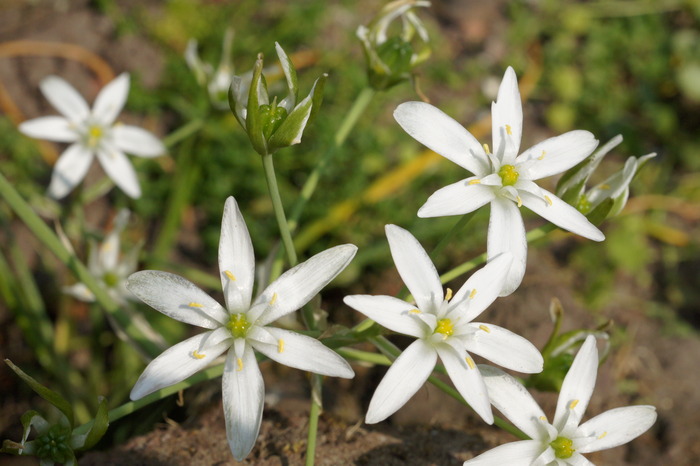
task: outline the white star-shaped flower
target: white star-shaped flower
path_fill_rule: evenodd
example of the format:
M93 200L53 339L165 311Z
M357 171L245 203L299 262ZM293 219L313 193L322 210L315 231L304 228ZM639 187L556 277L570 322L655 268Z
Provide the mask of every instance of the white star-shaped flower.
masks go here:
M56 76L49 76L40 82L40 88L45 97L63 116L47 116L25 121L19 125L19 131L30 137L71 144L61 155L55 164L48 192L51 197L58 199L65 197L85 176L95 155L106 173L120 189L133 198L140 197L141 191L137 176L125 153L143 157L153 157L163 154L166 150L162 142L151 133L138 127L114 122L126 102L129 88L129 74L123 73L102 88L96 99L92 109L75 89L64 80Z
M496 258L471 276L453 297L449 288L445 295L437 272L428 255L416 239L408 231L394 225L386 225L386 232L392 255L398 271L417 304L412 304L390 296L351 295L344 298L345 303L390 330L417 338L394 362L379 385L371 401L366 417L366 423L377 423L387 418L407 402L429 377L439 356L457 390L480 416L488 423L493 423L493 417L482 377L469 353L477 354L504 367L526 373L541 372L544 360L538 350L527 340L501 327L472 321L496 299L502 287L512 259L507 253Z
M532 439L514 442L497 447L465 462L464 466L499 466L503 465L530 466L579 466L594 465L581 454L612 448L629 442L649 429L656 420L656 409L652 406L631 406L613 409L596 416L580 425L582 418L591 397L597 376L598 356L595 337L590 335L583 344L563 382L558 401L553 422L549 422L543 411L522 384L511 376L495 368L480 365L491 402L507 419Z
M282 364L323 375L351 378L355 375L348 363L337 354L315 339L270 325L276 320L302 307L346 267L358 248L350 244L337 246L322 252L286 272L252 300L255 261L250 237L243 218L233 197L229 197L225 205L219 249L219 265L226 304L225 308L193 284L177 275L156 271L137 272L128 279L127 288L148 305L174 319L211 330L188 339L168 349L149 364L131 391L131 399L136 400L157 390L177 383L209 365L228 350L223 376L222 392L228 442L234 457L238 460L245 458L253 447L260 427L264 401L264 385L253 349Z
M598 142L589 131L576 130L545 140L518 155L522 133L522 106L516 77L513 69L509 67L500 86L497 99L492 105L493 153L486 145L482 146L464 127L434 106L421 102L407 102L398 106L393 116L407 133L432 150L476 175L437 190L418 211L419 217L430 217L467 214L490 202L491 209L487 247L488 259L507 251L513 255L513 263L501 296L511 294L521 283L526 267L527 244L523 222L519 209L523 205L560 227L595 241L603 241L604 235L585 216L550 192L540 187L533 181L563 172L581 162L594 150Z

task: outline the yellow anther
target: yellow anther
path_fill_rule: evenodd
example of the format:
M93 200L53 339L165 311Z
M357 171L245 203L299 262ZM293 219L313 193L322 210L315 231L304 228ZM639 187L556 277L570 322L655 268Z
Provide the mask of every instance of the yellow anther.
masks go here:
M551 206L553 205L553 203L550 197L546 195L545 194L544 198L548 205Z
M607 431L603 432L600 436L597 437L599 440L603 438L607 435Z
M486 325L483 324L479 325L479 328L487 333L491 333L490 329L486 326Z
M224 273L230 281L235 281L236 279L236 278L230 271L226 270Z
M512 129L510 125L506 124L505 127L506 131L508 135L512 135Z
M610 185L606 184L601 184L603 185L600 185L599 189L606 190L610 189L611 188Z
M470 180L468 183L468 185L474 185L482 183L480 179L473 179L475 180Z
M278 294L275 292L272 297L269 303L270 306L274 305L277 300Z
M488 144L484 143L483 145L484 151L485 149L486 154L490 154L491 153Z
M543 421L547 422L547 418L544 416L540 416L540 418L539 419Z
M473 299L476 295L478 290L474 289L470 291L469 298Z
M542 152L540 156L539 155L538 160L543 160L546 154L546 151L544 150L542 150Z
M571 403L569 405L569 409L573 409L572 410L578 405L579 401L578 399L571 401Z
M203 359L207 355L199 353L196 350L192 352L192 356L196 359Z
M445 301L448 301L452 298L453 294L452 290L449 288L447 288L445 295Z
M282 353L284 350L284 341L283 339L279 339L278 342L278 353Z
M242 371L243 369L243 362L241 358L237 358L237 371Z
M516 196L517 205L518 207L522 207L522 200L520 196Z
M419 314L422 312L418 309L413 309L408 312L411 314Z
M202 308L203 306L202 304L195 302L191 302L187 305L190 307L197 308Z
M476 367L475 363L471 357L466 357L465 359L469 369L475 369Z

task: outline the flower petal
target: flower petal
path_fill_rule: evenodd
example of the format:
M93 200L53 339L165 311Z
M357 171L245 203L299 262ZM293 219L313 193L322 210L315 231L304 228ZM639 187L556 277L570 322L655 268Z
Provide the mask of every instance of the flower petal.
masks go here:
M146 270L134 273L127 280L127 288L137 297L156 310L179 321L206 328L213 329L226 324L228 320L228 315L221 305L191 282L177 275L167 272Z
M494 420L488 395L487 390L482 377L474 362L466 351L462 348L458 350L453 346L446 344L438 344L436 349L445 367L450 378L457 389L462 396L477 414L488 424L493 424Z
M509 252L505 252L491 260L483 267L470 276L470 277L454 296L451 303L454 303L454 312L459 312L464 322L468 322L472 320L480 314L495 301L503 289L504 284L508 273L512 265L513 257Z
M104 87L97 96L93 106L92 116L102 124L106 126L112 125L123 108L128 95L130 82L128 73L122 73Z
M464 466L500 466L504 465L513 466L531 466L532 462L538 457L544 448L539 441L533 440L523 440L501 445L482 454L474 458L464 462Z
M63 117L59 116L46 116L22 122L18 127L19 131L28 136L33 138L42 139L59 142L74 142L78 140L78 134L71 125L70 121Z
M472 177L444 187L433 193L419 210L417 215L422 218L455 215L462 215L473 211L481 207L494 199L495 195L493 189L476 183L470 184L473 181L477 181L477 178Z
M523 221L519 210L515 203L506 199L496 198L491 203L491 210L488 230L487 249L487 255L489 261L501 254L507 252L512 253L513 259L501 292L499 296L507 296L517 289L521 282L525 272L527 256L527 243Z
M71 121L76 123L81 122L89 116L90 110L84 98L69 84L64 80L56 76L48 76L41 81L40 88L43 94L56 110L57 110Z
M429 256L414 236L406 230L395 225L386 225L385 230L394 262L403 281L411 293L419 309L424 312L435 312L434 306L440 305L444 299L442 286L438 273Z
M594 241L603 241L605 238L602 232L596 227L581 213L576 209L562 200L552 193L542 189L545 199L539 198L525 191L520 191L522 202L528 208L559 227Z
M522 111L522 104L516 75L512 67L508 67L499 88L496 102L492 102L492 135L495 154L503 164L512 164L517 156L521 141L523 116Z
M347 305L360 312L380 325L392 331L419 338L424 335L424 330L418 321L410 316L408 312L416 308L412 305L395 297L387 296L354 295L344 297L344 301Z
M111 180L123 191L132 198L139 198L142 194L137 176L133 166L124 153L115 148L98 149L97 156L102 167Z
M567 411L571 410L570 415L574 415L580 421L590 400L596 382L598 365L598 355L595 336L589 335L581 347L564 379L560 392L556 409L553 425L561 430L567 417Z
M166 148L160 140L150 132L136 126L119 124L114 126L112 130L113 143L120 150L133 155L147 158L156 157L162 155L166 152Z
M648 430L656 420L657 416L655 406L643 405L645 406L631 406L612 409L592 418L580 426L577 433L587 436L597 436L596 440L577 450L583 453L593 452L611 448L627 443Z
M243 312L249 309L253 290L255 270L255 258L250 236L244 219L234 198L228 196L224 208L218 254L222 285L225 295L228 312Z
M222 379L222 389L224 413L228 443L234 457L238 461L242 461L250 452L254 446L260 429L264 404L264 383L255 356L250 346L246 345L242 355L236 355L233 350L228 353Z
M314 256L284 273L276 281L269 285L255 301L254 305L268 303L258 320L255 314L249 313L249 317L259 325L266 325L289 313L298 309L311 300L318 292L338 275L349 263L357 252L357 247L351 244L345 244L328 249Z
M465 346L467 350L505 368L525 373L540 373L543 369L543 358L539 351L534 345L524 338L504 328L494 325L474 322L470 324L478 330L466 341Z
M290 331L266 326L265 330L278 341L275 345L253 341L251 343L255 349L278 363L291 367L327 376L350 378L354 377L354 372L346 360L317 340L313 338Z
M575 130L546 140L537 144L521 154L516 160L517 164L527 163L527 179L534 180L561 173L573 167L590 155L597 146L599 141L590 132L582 130Z
M569 458L566 461L567 464L573 466L595 466L595 464L590 461L582 455L577 451Z
M532 439L547 439L547 434L540 425L538 419L545 417L544 413L525 387L516 379L497 368L485 365L478 366L481 373L492 404L496 408L517 427Z
M435 366L437 358L437 352L422 340L416 340L404 350L402 354L395 360L378 386L370 402L365 422L371 424L381 422L399 409L414 395L427 379Z
M408 134L425 146L469 171L477 176L485 176L489 171L490 165L482 146L462 125L437 108L429 104L421 102L406 102L399 105L394 112L394 118Z
M180 382L207 366L230 347L230 340L219 342L210 346L206 346L206 341L214 332L208 331L187 339L169 348L148 364L131 391L130 398L136 400L141 398L160 389Z
M85 176L93 160L93 152L78 143L74 143L65 150L61 155L54 166L51 181L48 190L48 194L55 199L60 199L66 196Z

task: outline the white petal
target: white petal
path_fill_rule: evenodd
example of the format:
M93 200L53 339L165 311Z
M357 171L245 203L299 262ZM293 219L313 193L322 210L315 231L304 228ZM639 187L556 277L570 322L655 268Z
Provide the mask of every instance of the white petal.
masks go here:
M150 158L162 155L166 152L166 148L160 140L150 132L136 126L119 124L112 127L112 134L114 143L117 148L127 153L142 157Z
M264 404L264 383L255 357L251 348L247 344L242 355L238 356L232 350L228 354L222 380L222 390L227 439L234 458L238 461L242 461L250 452L254 446L257 438L261 423Z
M215 332L209 331L187 339L169 348L151 362L141 375L131 391L130 398L136 400L141 398L160 389L180 382L197 372L203 369L230 347L230 341L222 341L210 346L206 346L206 340Z
M48 194L55 199L60 199L66 196L85 176L92 162L94 156L92 151L84 147L78 143L74 143L65 150L61 155L54 166L51 181L48 190Z
M512 68L508 67L499 88L496 102L492 103L492 121L493 153L505 164L513 164L521 143L523 114L522 113L522 104L516 75Z
M86 302L95 302L95 297L91 290L87 286L82 283L76 283L76 284L62 288L63 292L81 301Z
M454 307L454 312L459 312L463 321L468 322L472 320L480 314L495 301L503 289L505 281L512 265L513 257L509 252L505 252L491 260L482 268L470 276L470 277L454 296L451 301Z
M206 328L213 329L226 324L228 320L228 314L221 305L191 282L177 275L166 272L146 270L132 274L127 281L127 288L142 301L160 312L179 321Z
M357 247L351 244L345 244L328 249L314 256L286 272L266 288L264 292L255 300L255 304L270 303L257 322L258 325L266 325L289 313L298 309L311 300L320 290L337 276L349 263L357 252ZM251 319L255 320L257 316L250 314Z
M523 204L547 220L564 229L589 239L596 241L601 241L605 238L602 232L596 227L581 213L576 209L562 200L552 193L542 189L543 194L549 199L549 201L536 197L527 192L520 191Z
M548 447L533 461L532 466L547 466L551 464L554 464L558 466L569 466L568 460L564 461L557 458L553 448Z
M488 424L493 424L494 420L486 387L480 372L467 352L462 348L458 351L453 346L445 344L441 344L436 346L437 351L452 382L462 396L476 413ZM467 363L467 358L469 358L470 363Z
M408 312L416 308L412 305L395 297L385 296L354 295L344 297L344 301L347 305L360 312L380 325L392 331L419 338L424 335L424 330L418 321L410 316Z
M517 158L516 163L528 163L528 178L534 180L561 173L583 161L597 146L599 141L589 131L575 130L546 140L532 147L523 153Z
M544 448L539 441L533 440L523 440L501 445L478 456L470 460L464 461L464 466L530 466Z
M654 406L631 406L618 408L607 411L589 420L580 426L578 432L585 436L595 435L598 439L577 450L583 453L592 452L612 448L627 443L648 430L656 422L657 415Z
M447 186L440 189L431 195L423 206L418 210L418 216L423 218L465 214L473 211L481 207L494 199L495 194L492 188L478 184L470 184L470 182L478 178L472 177Z
M496 368L484 365L478 365L480 370L492 404L508 419L525 434L534 439L546 439L547 435L540 425L538 419L545 417L544 413L525 387L513 377Z
M408 134L427 147L451 161L459 165L477 176L483 176L489 172L490 165L481 145L463 126L437 108L429 104L421 102L406 102L399 105L394 112L394 118Z
M419 309L424 312L435 312L434 306L439 306L444 298L442 286L437 270L425 250L411 233L404 229L395 225L386 225L385 229L392 256L397 269L403 281L411 293Z
M525 373L540 373L543 369L543 358L539 351L534 345L524 338L504 328L490 324L474 322L471 325L478 329L465 343L467 351L477 354L492 362L508 369L514 370Z
M98 149L97 156L102 167L111 180L123 191L132 198L139 198L142 194L137 176L133 166L124 153L114 148Z
M78 139L78 135L66 118L58 116L46 116L22 122L18 128L25 135L33 138L42 139L59 142L74 142Z
M525 272L527 256L527 242L522 217L516 204L506 199L496 198L491 203L491 210L488 230L487 249L488 261L507 251L512 254L513 259L500 296L507 296L517 289L521 282Z
M559 396L553 424L560 430L566 418L567 411L572 410L570 415L574 415L580 421L590 400L596 382L598 365L598 355L595 336L589 335L581 347L564 379Z
M89 108L83 97L69 84L64 80L56 76L49 76L41 81L40 86L41 91L53 107L73 122L80 122L87 118L90 112Z
M230 312L243 312L249 309L253 290L255 271L255 258L250 236L244 219L234 198L230 196L226 201L223 215L218 255L222 286L225 293L227 308ZM230 272L232 278L225 272Z
M594 466L596 465L587 459L577 451L569 458L566 461L567 464L573 466Z
M436 351L422 340L417 340L404 350L402 354L395 360L378 386L371 400L366 417L366 423L371 424L381 422L400 408L414 395L427 379L435 366L437 355Z
M313 338L290 331L271 327L264 328L277 340L276 344L272 345L255 341L251 341L253 348L279 363L291 367L327 376L350 378L354 377L354 373L347 361L317 340Z
M92 116L104 125L109 126L114 122L124 106L129 92L129 77L128 73L122 73L104 87L97 96L93 108Z

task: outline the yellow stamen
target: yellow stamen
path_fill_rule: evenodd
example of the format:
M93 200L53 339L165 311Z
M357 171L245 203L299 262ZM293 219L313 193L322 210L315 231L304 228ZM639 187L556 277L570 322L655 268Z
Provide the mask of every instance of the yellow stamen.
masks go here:
M237 371L242 371L243 369L243 362L241 358L237 358Z
M599 440L603 438L607 435L607 431L603 432L600 436L597 437Z
M466 357L465 359L470 370L471 369L475 369L476 366L475 363L471 357Z
M227 269L224 273L230 281L236 281L236 277L229 271Z
M469 298L473 299L476 295L478 290L474 289L470 292L469 297Z
M274 305L277 300L278 294L275 292L272 297L269 303L270 306Z
M543 421L547 422L547 418L544 416L540 416L540 418L539 419Z
M449 288L447 288L445 295L445 300L448 301L452 298L453 294L452 290Z
M284 350L284 341L283 339L279 339L278 342L278 353L282 353Z
M418 309L413 309L409 311L409 313L414 314L419 314L422 312Z
M553 205L553 203L550 197L546 195L545 194L544 198L548 205L551 206Z
M606 184L601 184L599 188L605 190L607 190L611 188L610 185Z
M475 180L470 180L468 183L468 185L474 185L482 183L480 179L473 179Z
M196 350L192 352L192 356L196 359L203 359L207 355L199 353Z
M203 306L202 304L195 302L191 302L187 305L190 307L197 308L202 308Z
M489 148L488 144L484 143L483 145L484 151L485 149L486 154L490 154L491 153Z
M543 160L546 154L546 151L542 150L542 154L538 157L538 160Z
M512 129L510 125L506 124L505 127L506 131L508 135L512 135Z
M578 399L571 401L570 406L569 404L569 409L573 409L572 410L578 405L579 401Z
M491 333L490 329L486 326L486 325L483 324L479 325L479 328L487 333Z
M518 207L522 207L522 200L520 196L516 196L517 205Z

